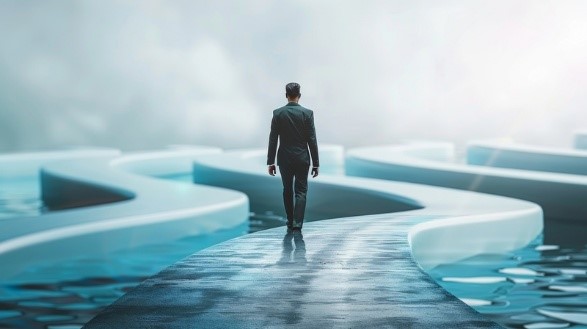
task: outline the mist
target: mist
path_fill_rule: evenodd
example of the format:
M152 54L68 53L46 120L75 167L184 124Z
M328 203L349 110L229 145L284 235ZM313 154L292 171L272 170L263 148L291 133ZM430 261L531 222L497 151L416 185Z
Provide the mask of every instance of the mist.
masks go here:
M507 138L538 145L570 145L573 130L587 128L587 19L587 2L581 1L492 0L442 1L373 1L361 2L321 1L35 1L0 1L0 152L39 150L81 146L106 146L128 150L155 149L171 144L202 144L226 148L266 146L272 110L285 104L284 84L294 81L302 85L301 105L314 110L318 142L355 146L392 143L410 139L450 141L460 144L472 139Z

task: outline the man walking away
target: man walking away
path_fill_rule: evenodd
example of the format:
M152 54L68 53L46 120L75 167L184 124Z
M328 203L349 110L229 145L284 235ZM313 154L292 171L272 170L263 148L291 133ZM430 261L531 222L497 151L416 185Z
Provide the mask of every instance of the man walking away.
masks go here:
M276 173L275 159L277 154L277 161L283 184L283 198L285 210L287 217L287 228L295 231L301 231L303 224L306 203L307 183L311 155L312 168L311 172L313 177L319 176L319 157L314 122L313 111L303 107L298 103L301 96L299 84L293 82L286 85L286 96L288 104L273 111L267 158L268 172L273 177ZM279 138L279 151L277 149Z

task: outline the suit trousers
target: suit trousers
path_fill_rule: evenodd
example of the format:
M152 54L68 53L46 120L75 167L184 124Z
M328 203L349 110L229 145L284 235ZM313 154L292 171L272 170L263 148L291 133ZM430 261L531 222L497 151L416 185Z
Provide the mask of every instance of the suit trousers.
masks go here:
M308 181L309 165L305 164L294 165L288 164L286 165L280 165L279 170L281 175L283 186L283 195L284 205L287 217L287 226L289 227L302 228L305 213L307 189Z

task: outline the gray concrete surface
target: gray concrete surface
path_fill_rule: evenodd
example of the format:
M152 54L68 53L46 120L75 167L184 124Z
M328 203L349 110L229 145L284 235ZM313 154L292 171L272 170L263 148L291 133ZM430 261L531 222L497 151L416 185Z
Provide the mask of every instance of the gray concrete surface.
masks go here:
M415 224L432 218L414 214L385 214L319 221L306 223L302 233L286 234L285 227L258 232L219 244L195 254L152 277L117 301L83 327L87 329L108 328L286 328L500 328L500 326L472 309L437 285L412 259L407 240L407 230Z

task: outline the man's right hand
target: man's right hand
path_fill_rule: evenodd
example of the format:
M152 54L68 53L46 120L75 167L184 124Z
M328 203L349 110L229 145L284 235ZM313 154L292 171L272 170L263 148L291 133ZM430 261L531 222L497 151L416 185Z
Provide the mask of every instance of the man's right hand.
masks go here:
M276 166L274 165L269 165L268 167L268 171L271 176L275 176L276 174Z

